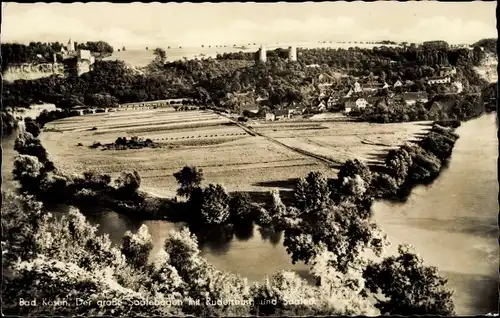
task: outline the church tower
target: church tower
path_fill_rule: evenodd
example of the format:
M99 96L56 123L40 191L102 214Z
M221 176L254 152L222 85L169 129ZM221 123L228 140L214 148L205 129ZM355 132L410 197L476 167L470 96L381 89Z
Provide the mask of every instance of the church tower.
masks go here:
M288 57L289 61L297 61L297 50L295 46L290 46L289 48Z
M75 51L75 47L74 43L70 38L69 40L66 48L68 53L71 53Z
M266 49L262 44L259 50L259 61L263 63L265 63L267 60Z

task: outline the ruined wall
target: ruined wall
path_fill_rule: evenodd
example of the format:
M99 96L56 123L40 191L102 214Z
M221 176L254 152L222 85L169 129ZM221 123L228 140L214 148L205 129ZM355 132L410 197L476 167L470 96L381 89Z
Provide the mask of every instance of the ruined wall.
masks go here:
M50 76L55 74L62 75L64 74L64 68L63 64L59 63L51 63L37 64L23 63L25 64L20 64L9 66L3 74L3 79L7 81L13 81L21 79L29 80L41 78Z

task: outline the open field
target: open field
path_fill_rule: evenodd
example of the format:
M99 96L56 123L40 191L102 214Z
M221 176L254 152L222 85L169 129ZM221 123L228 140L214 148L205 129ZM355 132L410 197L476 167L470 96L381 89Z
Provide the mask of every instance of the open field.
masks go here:
M56 130L43 132L40 137L57 167L74 172L82 172L90 169L115 175L125 170L137 170L141 176L143 189L159 195L173 196L177 187L173 174L186 165L195 165L204 169L206 183L221 183L230 191L245 191L256 195L274 188L286 189L291 187L296 179L304 176L311 171L321 171L333 176L336 172L335 168L313 158L273 142L273 139L292 147L329 157L340 163L348 159L359 158L367 161L376 160L390 148L398 146L424 132L429 126L417 123L381 125L339 121L271 123L261 122L252 128L265 136L253 137L228 119L208 111L177 112L172 109L159 109L96 114L63 119L46 124L46 130ZM98 150L87 147L95 141L110 143L123 136L148 138L162 144L162 148L148 148L133 150Z

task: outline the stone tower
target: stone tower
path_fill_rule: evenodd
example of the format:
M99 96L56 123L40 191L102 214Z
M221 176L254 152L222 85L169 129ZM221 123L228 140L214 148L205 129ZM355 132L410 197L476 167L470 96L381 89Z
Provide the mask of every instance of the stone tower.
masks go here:
M288 57L289 61L297 61L297 50L295 46L290 46L289 48Z
M75 51L75 47L74 43L70 38L69 40L66 48L68 53L71 53Z
M262 44L259 50L259 61L264 63L267 61L266 50L266 49Z

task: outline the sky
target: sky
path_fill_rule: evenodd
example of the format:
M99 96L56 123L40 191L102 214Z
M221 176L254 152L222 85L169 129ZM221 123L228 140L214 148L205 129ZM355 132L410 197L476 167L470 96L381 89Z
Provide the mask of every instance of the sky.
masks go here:
M452 44L472 43L483 38L497 38L496 21L496 1L450 2L397 2L390 1L358 2L248 3L141 3L135 2L126 4L106 3L33 3L29 4L3 3L1 41L25 43L32 41L48 42L55 41L67 42L70 37L77 42L104 40L115 46L135 47L177 45L185 46L246 44L250 43L266 44L278 42L301 41L368 41L385 40L417 42L432 40L444 40Z

